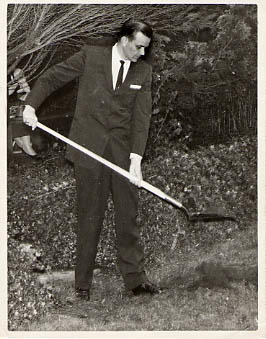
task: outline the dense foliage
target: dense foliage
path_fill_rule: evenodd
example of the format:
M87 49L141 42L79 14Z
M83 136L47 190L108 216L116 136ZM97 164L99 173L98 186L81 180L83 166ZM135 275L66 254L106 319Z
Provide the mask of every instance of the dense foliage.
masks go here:
M168 32L167 39L160 40L155 66L154 86L155 90L154 107L154 113L159 115L156 121L157 128L152 131L156 139L159 139L160 131L164 141L166 130L171 139L184 141L188 144L198 142L192 137L201 138L212 136L219 137L256 132L257 97L256 93L257 69L257 56L256 6L235 5L225 6L198 5L196 6L186 7L187 13L179 27L179 34L175 32Z

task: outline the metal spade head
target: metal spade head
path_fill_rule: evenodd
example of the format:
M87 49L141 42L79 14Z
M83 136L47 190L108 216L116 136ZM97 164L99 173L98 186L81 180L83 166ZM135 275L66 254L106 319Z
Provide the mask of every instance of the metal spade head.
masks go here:
M188 216L189 221L194 222L202 221L206 222L227 220L236 221L235 217L218 213L217 213L205 211L203 212L198 212L190 214Z

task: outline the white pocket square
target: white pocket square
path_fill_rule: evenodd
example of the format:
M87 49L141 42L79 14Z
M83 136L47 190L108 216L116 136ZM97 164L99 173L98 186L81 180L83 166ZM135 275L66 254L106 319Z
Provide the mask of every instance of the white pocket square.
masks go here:
M141 87L140 85L135 85L131 84L130 87L132 89L138 90L142 88Z

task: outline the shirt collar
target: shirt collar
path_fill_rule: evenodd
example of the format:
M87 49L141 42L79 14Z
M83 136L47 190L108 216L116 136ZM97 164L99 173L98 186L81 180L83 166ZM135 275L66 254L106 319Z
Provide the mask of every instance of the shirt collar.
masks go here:
M113 46L112 51L112 56L113 60L117 61L118 63L121 60L123 60L127 66L128 65L130 64L130 60L126 60L122 58L121 57L118 52L117 43Z

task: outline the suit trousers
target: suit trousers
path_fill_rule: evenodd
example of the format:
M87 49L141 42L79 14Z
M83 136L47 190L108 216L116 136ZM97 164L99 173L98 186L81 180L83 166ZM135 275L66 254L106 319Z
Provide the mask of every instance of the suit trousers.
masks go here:
M119 267L127 289L132 289L147 280L144 268L144 255L143 248L140 243L140 230L136 220L137 219L138 197L137 187L132 184L125 178L115 172L104 165L98 163L91 168L81 167L75 164L75 171L77 191L78 217L77 244L77 251L75 275L75 287L87 290L91 287L95 262L96 254L108 199L110 191L114 202L115 220L115 227L118 261ZM108 147L103 157L112 162L112 155ZM129 158L127 161L129 167Z

